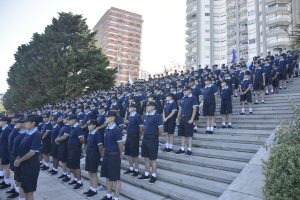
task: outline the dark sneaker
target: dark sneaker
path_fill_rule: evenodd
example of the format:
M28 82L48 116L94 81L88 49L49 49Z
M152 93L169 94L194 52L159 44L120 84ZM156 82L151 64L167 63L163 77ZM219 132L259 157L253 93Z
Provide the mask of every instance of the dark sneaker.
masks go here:
M224 125L223 124L221 128L224 129L227 127Z
M157 180L157 178L153 176L152 175L149 181L150 184L154 184Z
M12 186L10 185L12 184L7 184L5 183L1 185L0 188L1 189L6 189Z
M197 129L193 129L193 133L197 133Z
M108 198L106 195L100 200L113 200L113 198L112 197Z
M13 194L12 192L7 198L8 199L13 199L19 197L19 192L18 194L15 190Z
M15 191L15 188L14 188L10 189L12 190L6 191L6 194L11 194L17 191Z
M227 128L232 129L232 126L230 125L228 125Z
M206 129L205 134L209 134L209 131L207 130Z
M180 148L175 154L177 154L177 155L185 153L185 151Z
M216 124L215 126L214 124L214 128L217 128Z
M51 175L55 175L59 172L54 170L53 171L51 174Z
M134 172L133 170L128 169L128 170L123 173L125 174L130 174Z
M192 151L188 150L187 150L185 154L185 156L191 156L192 155Z
M248 112L252 115L254 113L252 112Z
M4 176L0 176L0 179L4 179Z
M66 175L62 174L58 177L56 178L62 179L68 176Z
M172 148L168 148L167 152L172 152L174 150Z
M254 104L258 104L258 100L257 102L256 100Z
M72 182L68 183L68 185L73 185L77 184L77 181L73 180Z
M213 131L209 131L208 134L213 134Z
M56 170L51 169L51 170L47 172L51 174Z
M245 115L245 113L243 112L241 112L240 115Z
M97 191L93 192L95 191L91 191L88 195L87 193L87 197L92 197L96 195L97 195Z
M83 193L83 194L87 195L88 194L93 191L90 189L89 190Z
M286 85L284 88L285 89L287 89Z
M139 171L133 171L132 175L133 177L137 177L139 175Z
M146 180L150 179L150 175L147 176L144 174L137 179L142 180Z
M67 175L63 180L62 178L62 182L68 182L72 179L71 178L70 179Z
M79 188L83 187L83 183L76 183L76 185L72 188L75 189L81 189Z
M44 171L49 170L49 167L48 167L44 165L45 166L41 167L41 170Z
M168 152L168 148L165 147L163 150L163 152Z

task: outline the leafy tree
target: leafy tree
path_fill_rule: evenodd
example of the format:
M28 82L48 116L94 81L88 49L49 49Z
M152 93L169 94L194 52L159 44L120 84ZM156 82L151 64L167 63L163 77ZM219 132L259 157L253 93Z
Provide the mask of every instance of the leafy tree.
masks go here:
M28 44L24 44L19 47L15 55L15 62L9 70L7 81L10 87L3 97L5 109L24 110L30 108L36 108L46 103L53 103L67 99L78 97L84 93L88 93L100 89L109 89L114 83L115 71L106 68L110 64L107 58L100 49L96 47L95 33L88 28L86 21L81 15L75 15L71 13L59 13L59 17L52 20L52 24L47 26L43 34L34 33L32 39Z
M292 48L295 49L300 49L300 25L297 25L296 28L295 32L294 30L292 35L293 39Z

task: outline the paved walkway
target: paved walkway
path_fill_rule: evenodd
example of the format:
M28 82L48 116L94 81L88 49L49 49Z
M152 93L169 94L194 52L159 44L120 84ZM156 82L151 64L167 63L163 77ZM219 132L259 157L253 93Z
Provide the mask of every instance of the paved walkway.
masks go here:
M72 187L67 184L63 183L61 183L57 176L50 176L47 172L43 172L41 171L39 176L38 183L37 192L35 192L35 200L47 200L45 199L54 200L52 199L59 200L65 200L70 199L74 200L85 199L98 200L102 198L106 193L104 190L98 190L98 195L95 196L91 198L86 198L82 193L86 191L89 187L88 181L84 180L83 179L84 186L82 189L76 190L76 191L72 189ZM5 190L0 190L0 200L5 200L6 198Z

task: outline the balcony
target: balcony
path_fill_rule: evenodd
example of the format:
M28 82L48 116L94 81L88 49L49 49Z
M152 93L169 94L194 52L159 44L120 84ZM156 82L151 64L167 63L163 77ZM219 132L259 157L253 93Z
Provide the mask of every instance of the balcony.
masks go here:
M239 13L247 13L247 6L242 6L244 7L240 7L239 12ZM247 15L248 14L246 14L246 15Z
M248 41L248 36L246 35L241 35L240 37L240 41L243 42Z
M233 40L228 40L227 42L228 46L232 46L236 44L236 43L235 39L231 39Z
M243 33L248 31L248 30L247 26L240 26L240 32Z
M279 12L283 14L289 14L291 11L290 7L287 5L285 6L276 6L270 7L266 9L266 14L273 14L277 12Z
M287 15L284 16L280 15L279 16L269 17L268 16L266 21L268 26L277 24L280 25L290 25L291 21L291 17Z
M235 30L231 30L227 32L227 35L230 36L235 36L236 35L236 31Z
M290 0L276 0L276 4L277 3L290 3ZM267 5L272 4L275 2L274 0L265 0L265 4Z
M282 28L277 28L275 29L271 29L267 31L267 35L268 37L272 36L283 35L287 35L288 34L287 31Z
M267 42L268 48L279 47L286 47L290 46L290 42L288 38L279 38L277 39L268 40Z
M239 17L239 21L243 23L243 22L247 22L247 16L248 15L244 14Z
M227 18L234 18L235 16L235 12L231 12L227 14Z
M190 58L191 60L192 57L196 57L196 53L194 52L189 52L185 53L185 55L187 59Z
M245 45L240 45L240 51L247 50L248 49L248 45L243 44Z

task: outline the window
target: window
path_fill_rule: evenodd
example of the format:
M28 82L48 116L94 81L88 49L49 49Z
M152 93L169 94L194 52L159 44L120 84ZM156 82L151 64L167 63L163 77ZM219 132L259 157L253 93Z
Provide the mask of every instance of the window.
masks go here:
M248 12L248 16L253 16L255 13L255 11L253 10Z
M255 19L251 19L253 20L249 20L248 25L256 24L255 23Z
M205 41L210 41L210 39L209 38L205 38Z
M249 42L249 44L251 44L255 43L255 39L250 39Z
M206 29L205 32L208 33L210 32L209 29Z
M210 16L210 13L205 13L205 16Z

